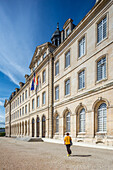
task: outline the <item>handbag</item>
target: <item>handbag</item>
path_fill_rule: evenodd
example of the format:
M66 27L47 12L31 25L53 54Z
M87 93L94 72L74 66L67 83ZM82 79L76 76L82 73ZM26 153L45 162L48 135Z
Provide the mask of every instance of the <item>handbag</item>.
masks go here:
M72 146L72 140L70 140L70 146Z

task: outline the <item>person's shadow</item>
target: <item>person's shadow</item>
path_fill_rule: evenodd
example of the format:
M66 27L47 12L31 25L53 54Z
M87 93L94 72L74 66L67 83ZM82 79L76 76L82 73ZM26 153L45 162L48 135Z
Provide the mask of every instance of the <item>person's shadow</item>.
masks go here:
M90 157L92 155L70 155L70 157Z

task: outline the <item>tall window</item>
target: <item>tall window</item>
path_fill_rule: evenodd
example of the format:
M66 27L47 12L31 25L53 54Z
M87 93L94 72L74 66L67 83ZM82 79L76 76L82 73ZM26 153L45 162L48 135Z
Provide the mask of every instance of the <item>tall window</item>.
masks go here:
M24 92L22 95L22 99L24 102Z
M40 63L40 59L38 59L37 63L37 67Z
M32 99L32 110L34 110L34 99Z
M58 100L59 98L59 86L55 87L55 100Z
M46 56L46 51L43 56L43 60Z
M97 62L97 79L98 81L103 79L106 78L106 57L103 58Z
M27 115L27 105L25 105L25 112Z
M20 118L21 116L21 108L20 110Z
M40 105L39 95L38 97L37 95L37 107L41 106Z
M30 111L30 102L29 104L29 113Z
M55 76L59 74L59 62L58 60L55 64Z
M81 89L85 87L85 70L84 70L80 72L79 75L79 89Z
M101 42L105 37L106 39L107 33L107 17L104 18L104 20L103 18L99 24L97 24L97 43Z
M70 51L68 51L65 56L65 68L67 68L70 64Z
M56 119L56 132L59 132L59 116L57 116Z
M47 93L43 92L42 97L42 104L45 104L45 100L46 94Z
M69 28L66 30L66 37L68 37L69 33L70 33Z
M84 108L80 111L79 120L79 132L85 132L85 109Z
M79 57L83 57L81 56L85 55L85 35L79 42Z
M107 130L107 108L105 103L104 103L100 105L98 109L98 132L106 132Z
M70 112L68 112L66 116L66 132L70 132Z
M24 115L24 107L22 107L22 115Z
M27 100L27 89L25 92L25 97Z
M43 80L42 79L43 83L44 83L46 79L46 71L44 70L42 74Z
M21 94L20 96L20 104L21 102Z
M65 95L71 94L70 93L70 79L66 80L68 81L65 81Z

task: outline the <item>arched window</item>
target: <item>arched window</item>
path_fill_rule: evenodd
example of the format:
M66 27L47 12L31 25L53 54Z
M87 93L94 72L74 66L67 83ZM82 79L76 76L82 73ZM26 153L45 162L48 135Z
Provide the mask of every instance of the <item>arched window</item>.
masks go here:
M70 112L68 112L66 116L66 132L70 132Z
M99 106L98 111L98 117L97 115L98 123L98 132L106 132L107 128L106 129L107 121L107 110L106 105L107 104L103 103Z
M59 132L59 116L57 116L56 119L56 132Z
M79 116L79 132L85 132L85 109L83 109L85 108L81 109Z

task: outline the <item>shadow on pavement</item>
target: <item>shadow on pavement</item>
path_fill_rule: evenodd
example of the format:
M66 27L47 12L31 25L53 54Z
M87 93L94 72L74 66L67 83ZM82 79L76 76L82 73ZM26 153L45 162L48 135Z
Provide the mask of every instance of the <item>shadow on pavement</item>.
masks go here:
M70 155L70 157L90 157L92 155Z

